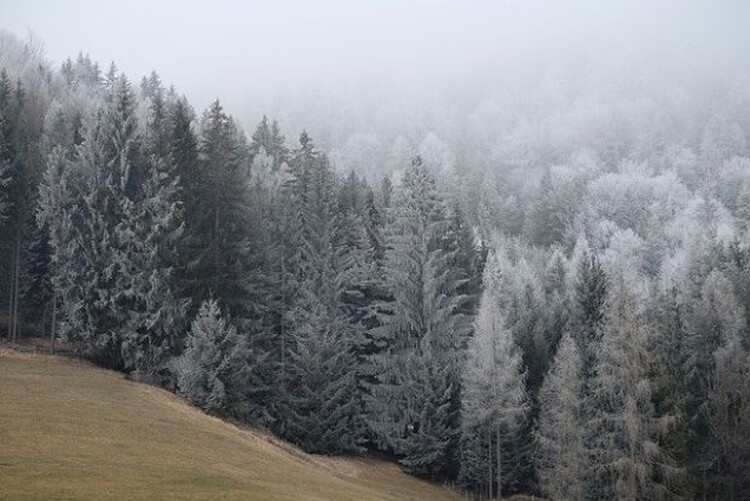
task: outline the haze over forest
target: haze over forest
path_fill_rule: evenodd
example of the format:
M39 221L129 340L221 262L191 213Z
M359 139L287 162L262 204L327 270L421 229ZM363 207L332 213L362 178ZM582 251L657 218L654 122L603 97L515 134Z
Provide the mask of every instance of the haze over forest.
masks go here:
M323 2L128 2L4 2L0 7L0 303L3 344L14 350L45 346L175 393L204 412L271 433L310 454L381 457L414 477L442 485L447 495L493 498L516 494L556 499L747 499L750 495L750 50L750 3L741 1L415 1ZM12 377L20 378L35 365L17 363ZM430 490L410 477L407 489ZM24 395L7 392L21 409ZM250 496L259 486L244 476Z
M289 138L306 128L324 149L343 148L352 135L374 134L383 148L399 133L418 143L430 130L458 149L450 138L472 118L507 132L520 114L559 112L572 101L618 96L624 99L654 98L653 93L701 86L707 80L748 67L750 35L745 24L750 8L743 0L706 1L640 0L626 2L583 0L558 2L505 0L496 2L413 1L349 2L340 0L259 2L217 1L209 10L203 2L187 1L105 3L93 1L3 2L3 27L22 37L30 30L43 42L46 55L55 65L83 50L104 68L112 61L134 81L155 70L167 85L174 84L201 110L218 97L248 130L265 114L277 118Z

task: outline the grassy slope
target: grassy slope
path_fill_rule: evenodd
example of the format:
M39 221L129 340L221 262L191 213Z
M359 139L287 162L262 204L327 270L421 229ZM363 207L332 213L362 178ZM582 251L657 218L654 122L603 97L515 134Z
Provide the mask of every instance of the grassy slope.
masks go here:
M165 391L128 381L116 373L95 368L82 362L50 356L22 354L0 350L0 499L74 499L87 498L150 499L167 498L190 499L456 499L456 494L402 474L395 465L371 459L321 457L308 455L263 433L240 428L201 413Z

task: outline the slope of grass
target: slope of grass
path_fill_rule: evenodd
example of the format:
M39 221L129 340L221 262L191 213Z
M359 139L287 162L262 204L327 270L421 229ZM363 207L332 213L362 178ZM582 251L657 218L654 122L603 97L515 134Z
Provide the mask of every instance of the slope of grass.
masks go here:
M126 380L120 374L95 368L83 362L44 355L23 354L0 349L0 499L354 499L359 500L372 499L457 499L455 493L405 475L395 465L372 459L324 457L309 455L264 433L241 428L204 414L165 391Z

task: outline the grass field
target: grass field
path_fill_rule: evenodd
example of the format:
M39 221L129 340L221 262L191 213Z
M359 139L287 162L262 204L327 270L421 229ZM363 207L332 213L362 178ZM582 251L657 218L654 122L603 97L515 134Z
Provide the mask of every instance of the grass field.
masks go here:
M310 456L264 433L235 426L204 414L163 390L129 381L119 374L95 368L83 362L44 355L24 354L0 349L0 499L317 499L384 499L458 499L455 493L405 475L395 465L372 459Z

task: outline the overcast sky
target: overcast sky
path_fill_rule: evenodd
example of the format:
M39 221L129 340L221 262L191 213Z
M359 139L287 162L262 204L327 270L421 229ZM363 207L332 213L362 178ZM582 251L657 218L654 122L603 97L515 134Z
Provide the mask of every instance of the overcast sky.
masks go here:
M236 114L253 99L265 101L277 93L342 85L417 87L437 81L466 80L531 68L569 57L600 57L632 51L691 58L698 64L714 64L723 57L747 56L750 45L750 0L641 0L635 1L553 0L435 1L421 0L358 0L172 1L128 1L0 0L0 27L22 36L30 30L44 42L47 56L56 65L66 57L84 51L104 66L113 59L133 80L155 69L166 83L175 83L200 109L215 97L221 97Z

